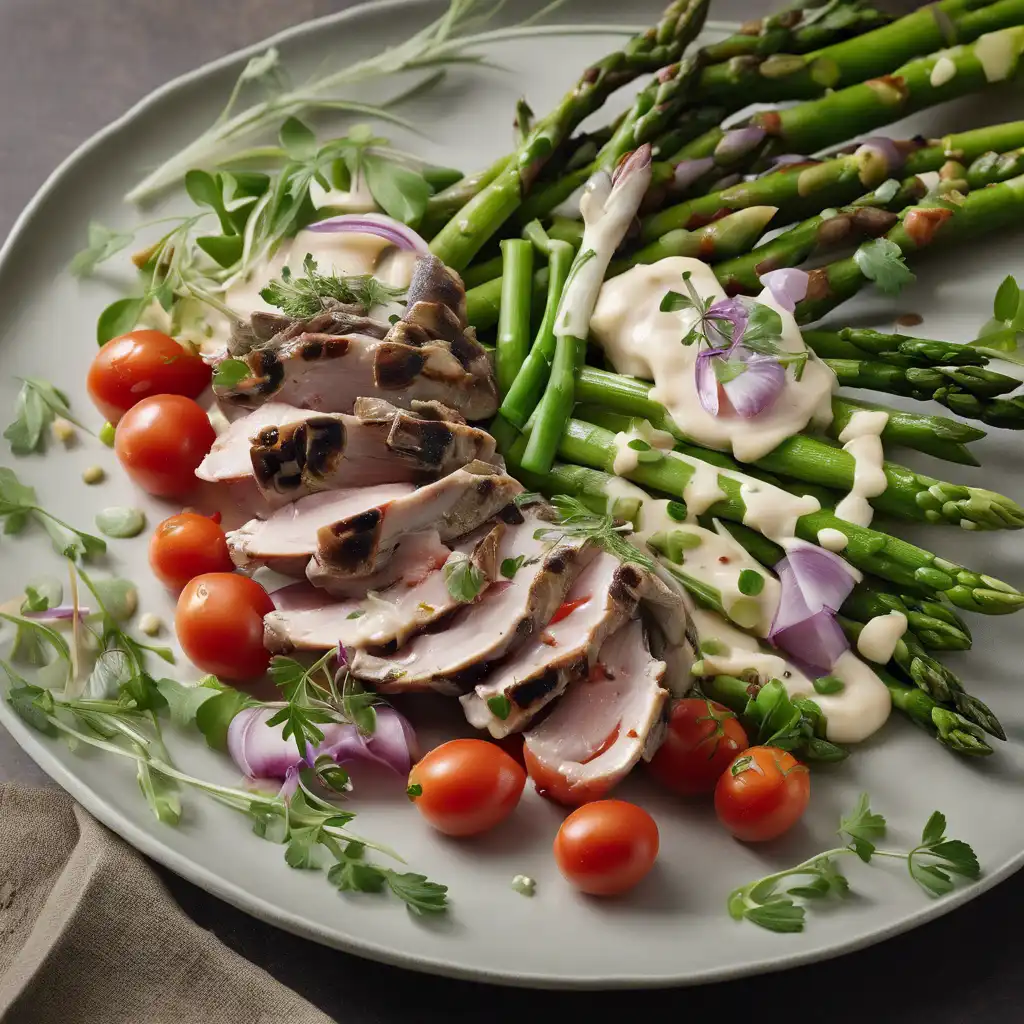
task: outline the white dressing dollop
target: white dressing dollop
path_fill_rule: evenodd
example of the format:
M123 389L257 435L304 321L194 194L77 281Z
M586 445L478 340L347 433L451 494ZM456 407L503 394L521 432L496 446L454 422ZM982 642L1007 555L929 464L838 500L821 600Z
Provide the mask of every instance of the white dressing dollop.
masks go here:
M877 664L885 664L890 661L900 640L906 632L908 625L906 615L893 609L888 614L873 617L863 627L857 639L857 649L859 654L866 659Z
M854 481L850 492L836 505L836 515L845 521L865 527L871 525L874 511L868 499L882 495L888 486L884 468L884 451L881 436L888 422L888 412L872 410L857 410L839 435L845 451L854 458Z
M702 298L723 299L725 294L709 266L696 258L674 257L634 268L604 283L590 325L591 337L602 347L616 371L654 381L651 398L664 404L678 428L697 443L715 449L732 452L740 461L753 462L811 424L825 427L831 420L831 398L836 382L833 373L811 352L799 382L792 367L787 371L785 387L771 407L756 417L745 419L724 406L716 417L704 409L698 398L694 370L699 346L681 344L697 317L693 311L662 312L659 307L667 291L684 291L682 273L690 272L690 282ZM806 349L793 315L781 309L767 292L756 299L776 310L782 321L781 349L800 353Z

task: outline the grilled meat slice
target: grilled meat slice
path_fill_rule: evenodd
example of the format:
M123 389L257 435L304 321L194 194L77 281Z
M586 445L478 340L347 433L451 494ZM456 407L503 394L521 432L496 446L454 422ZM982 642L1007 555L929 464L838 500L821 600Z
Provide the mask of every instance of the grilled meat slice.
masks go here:
M388 646L399 647L410 637L460 608L460 603L449 593L443 565L418 580L404 576L386 590L343 601L332 601L323 591L305 583L294 584L274 593L275 610L264 618L265 644L271 651L280 653L298 649L326 650L340 643L349 649ZM497 552L505 527L503 522L489 528L482 538L478 536L457 546L449 556L450 563L468 556L481 575L485 589L498 575Z
M416 488L409 484L396 483L373 487L357 488L314 494L279 509L266 520L251 520L227 535L229 551L235 565L244 570L255 570L263 565L287 575L301 577L305 575L306 565L317 549L318 532L321 528L362 513L373 514L392 501L412 494Z
M623 563L611 554L602 552L579 574L560 610L542 632L503 663L471 693L460 697L468 722L498 738L524 729L538 712L576 681L589 675L604 641L638 613L640 601L653 601L666 606L676 605L676 610L685 616L685 608L659 577L635 563Z
M465 692L482 679L495 662L526 643L548 622L563 601L578 574L598 552L592 540L584 537L562 537L552 540L537 539L536 531L549 529L556 516L546 502L538 501L518 510L512 505L501 513L509 527L502 538L496 560L524 558L513 579L493 584L474 605L457 613L444 631L415 638L399 652L382 658L359 651L352 663L353 674L387 693L433 689L447 693Z
M378 395L401 407L409 407L414 400L443 402L460 410L468 419L477 420L491 416L497 408L497 389L488 363L486 372L469 372L444 342L433 342L415 347L360 334L336 335L328 332L308 330L293 337L251 351L241 357L248 365L251 374L232 387L214 388L219 400L234 407L253 408L272 400L325 412L351 412L357 397ZM319 318L301 323L311 325Z
M322 577L343 578L366 575L385 564L398 540L408 534L426 529L436 529L444 542L470 533L509 503L523 489L516 480L487 463L473 462L434 482L378 508L360 513L324 526L319 531L317 549L306 575L315 583Z
M525 735L528 751L544 768L567 781L570 804L597 798L623 779L642 757L651 758L664 733L664 717L668 693L661 685L666 665L651 656L640 620L633 620L621 628L600 647L597 669L588 683L571 687L545 719Z
M322 312L311 318L299 320L281 313L261 310L253 312L247 321L234 321L228 345L228 354L234 358L242 357L254 349L280 346L305 333L342 335L356 333L383 339L392 328L389 324L367 318L367 307L355 304L345 304L327 297L322 301L324 308Z
M254 438L251 450L251 466L258 486L272 503L334 488L393 482L422 482L440 477L479 458L486 460L494 456L495 440L485 431L459 423L420 419L385 402L356 400L354 416L342 414L311 414L302 422L278 426L265 425ZM373 416L363 415L368 406L372 408Z

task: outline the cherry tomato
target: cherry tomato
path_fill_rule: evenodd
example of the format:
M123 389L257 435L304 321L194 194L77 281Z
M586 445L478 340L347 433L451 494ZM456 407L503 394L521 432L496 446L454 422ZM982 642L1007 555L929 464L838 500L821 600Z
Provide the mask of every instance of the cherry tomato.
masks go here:
M767 841L782 835L800 819L808 804L810 792L810 774L808 769L787 752L771 747L757 746L746 750L721 774L715 790L715 807L719 820L736 838L749 842Z
M616 895L631 889L648 874L655 862L659 848L659 832L654 819L639 806L620 800L604 800L585 804L568 816L560 828L554 843L554 857L561 873L575 888L592 895Z
M133 481L150 493L159 496L172 496L184 494L198 485L194 472L212 446L216 436L207 416L200 406L190 398L174 395L161 395L144 399L126 413L117 426L114 447L119 460Z
M94 359L87 376L87 385L90 396L98 409L110 422L116 424L126 411L146 397L158 394L172 394L195 398L210 384L212 369L199 355L186 349L170 336L156 330L140 329L113 339L104 344Z
M231 573L233 567L223 530L213 519L196 513L183 513L169 517L156 527L149 544L149 562L154 573L168 589L180 590L194 577L208 573Z
M713 792L722 773L738 754L749 746L747 736L733 712L719 704L701 698L688 698L679 701L673 708L666 737L649 765L650 772L664 785L682 795L693 795Z
M521 766L494 743L476 739L455 739L434 748L414 766L409 776L410 796L422 815L436 829L450 836L468 836L487 831L508 817L518 804L525 784L526 775Z
M186 655L200 670L231 680L244 680L258 677L266 671L270 656L263 644L263 617L274 609L273 602L263 587L250 578L233 573L216 572L197 576L186 585L178 599L175 621L178 639Z

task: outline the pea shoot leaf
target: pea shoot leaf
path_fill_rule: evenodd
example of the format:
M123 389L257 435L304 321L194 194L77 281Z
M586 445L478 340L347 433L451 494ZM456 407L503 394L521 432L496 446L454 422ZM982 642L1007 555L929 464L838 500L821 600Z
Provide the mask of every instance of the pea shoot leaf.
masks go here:
M419 224L426 210L431 193L430 187L422 175L397 163L367 152L362 159L362 169L369 190L374 199L387 214L404 223L413 226Z
M106 261L130 245L134 237L134 232L122 232L107 227L97 222L91 222L88 228L87 247L75 255L70 264L70 272L76 276L87 276L93 273L97 265Z
M54 705L53 698L49 691L27 683L14 675L5 663L0 662L10 678L20 680L18 685L12 686L7 695L7 700L17 715L30 726L38 731L50 736L57 736L58 730L48 717L52 713Z
M195 710L195 723L211 748L223 751L227 750L227 735L230 724L239 711L247 707L255 706L256 702L240 691L231 687L222 686L220 691L201 703Z
M61 391L48 382L39 378L22 378L22 386L15 402L15 419L6 429L3 436L10 442L11 451L15 454L24 455L43 450L45 446L45 433L58 415L85 429L72 416L67 398Z
M96 331L97 343L101 346L107 342L132 330L138 322L147 304L146 299L139 297L128 297L114 301L101 312L98 318Z
M899 293L903 287L916 279L914 274L907 268L904 255L897 244L886 238L878 238L861 245L854 254L854 261L866 278L875 283L885 294L894 295Z

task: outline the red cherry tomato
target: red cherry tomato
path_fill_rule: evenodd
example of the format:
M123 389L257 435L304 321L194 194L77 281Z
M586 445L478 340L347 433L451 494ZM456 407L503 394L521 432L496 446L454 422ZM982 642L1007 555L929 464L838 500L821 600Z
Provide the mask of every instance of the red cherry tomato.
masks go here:
M194 577L208 573L230 573L234 568L229 554L224 532L214 519L195 513L182 513L169 517L156 527L149 544L149 561L155 575L169 589L180 590Z
M215 573L197 576L185 586L178 599L175 621L178 639L187 657L202 671L232 680L246 680L260 676L266 671L270 656L263 644L263 619L275 606L263 587L250 578L233 573Z
M721 774L715 790L715 807L719 820L736 838L749 842L767 841L782 835L798 821L805 811L810 796L810 774L808 768L800 763L789 753L773 747L757 746L746 750Z
M87 387L94 404L109 422L116 424L125 412L144 398L158 394L172 394L195 398L210 384L212 369L199 355L186 349L171 337L157 330L140 329L113 339L104 344L94 359L87 376Z
M670 789L686 796L713 792L722 773L738 754L749 746L747 736L733 712L721 705L701 698L687 698L678 701L672 710L666 737L648 766L651 774Z
M635 805L621 800L605 800L585 804L567 817L560 828L554 843L554 855L561 874L576 888L591 895L617 895L630 889L646 876L654 865L659 849L659 832L654 820L646 811Z
M115 451L122 465L134 482L150 493L159 496L173 496L185 494L196 486L195 470L213 445L216 434L206 414L198 404L191 399L175 395L161 395L144 399L128 411L118 424L115 435Z
M450 836L470 836L486 831L507 818L518 805L527 777L521 766L493 742L475 739L455 739L434 748L414 766L409 776L410 796L421 814L436 829Z

